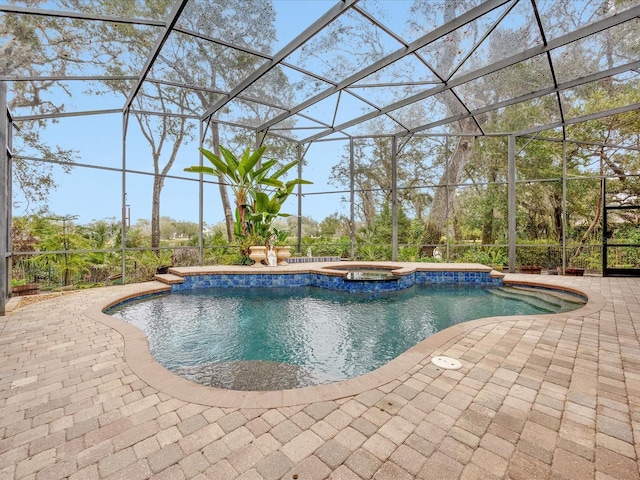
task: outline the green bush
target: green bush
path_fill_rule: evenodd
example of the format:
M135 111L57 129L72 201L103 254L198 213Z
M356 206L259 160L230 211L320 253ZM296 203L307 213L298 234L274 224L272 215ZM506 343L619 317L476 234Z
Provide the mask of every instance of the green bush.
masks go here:
M311 252L313 257L326 256L332 256L344 258L348 258L350 254L350 241L349 237L341 237L337 240L333 238L319 237L312 238L310 237L306 237L302 239L302 248L300 254L297 256L307 256L308 249L311 248ZM292 252L295 256L298 253L294 251Z
M554 255L552 253L553 246L547 244L543 245L518 245L516 248L516 264L519 266L526 265L530 265L544 267L555 267ZM549 264L554 263L554 266Z
M390 260L392 256L391 253L391 246L383 245L358 245L356 249L356 259L363 261L379 261Z

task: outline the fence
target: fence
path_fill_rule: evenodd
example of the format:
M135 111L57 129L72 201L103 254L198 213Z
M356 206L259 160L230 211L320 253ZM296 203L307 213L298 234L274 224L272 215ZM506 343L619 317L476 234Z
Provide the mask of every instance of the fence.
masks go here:
M16 256L12 270L12 278L22 283L39 284L41 291L106 285L121 282L122 272L121 253L116 251L104 252L61 253L46 253ZM442 245L400 245L397 258L402 261L453 262L475 262L493 266L506 265L508 247L504 245L459 244L446 246ZM167 248L158 250L144 249L128 251L125 264L126 282L139 282L151 280L161 266L194 266L199 264L198 248ZM516 265L537 265L547 270L554 270L562 265L562 247L558 245L536 245L518 245L516 249ZM584 269L589 273L598 274L602 272L602 247L598 245L587 245L578 250L578 245L567 247L567 266ZM242 259L237 246L216 246L205 248L203 264L240 264ZM356 244L356 260L391 260L392 247L387 244ZM344 243L311 245L313 257L328 256L347 259ZM638 259L631 256L621 248L611 263L637 265ZM294 253L294 257L306 257L307 251ZM432 256L436 246L440 251L440 258Z

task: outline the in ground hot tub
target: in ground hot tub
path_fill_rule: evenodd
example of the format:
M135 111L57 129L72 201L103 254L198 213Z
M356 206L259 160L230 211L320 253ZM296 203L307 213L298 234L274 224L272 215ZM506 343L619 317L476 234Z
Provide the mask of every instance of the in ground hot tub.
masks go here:
M360 270L356 269L349 269L347 275L343 278L347 281L397 281L399 277L395 275L389 270L377 269L364 269Z
M399 265L377 265L347 264L345 265L333 265L321 268L315 271L319 274L323 276L325 281L329 282L328 288L358 292L374 292L399 290L410 287L414 284L413 276L408 274L411 272L403 272L403 267Z

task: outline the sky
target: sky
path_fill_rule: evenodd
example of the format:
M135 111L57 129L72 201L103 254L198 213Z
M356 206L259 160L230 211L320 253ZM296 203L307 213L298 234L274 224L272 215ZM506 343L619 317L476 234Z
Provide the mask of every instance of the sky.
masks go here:
M66 175L59 166L54 166L55 177L58 188L50 193L48 205L50 212L58 216L75 215L78 223L87 223L95 220L121 218L123 175L117 171L108 171L76 166ZM61 118L55 123L49 121L41 133L45 143L76 151L78 164L97 165L115 169L122 168L122 113ZM308 0L304 2L288 0L274 0L277 14L276 25L279 37L273 51L278 50L334 5L335 0ZM198 221L199 215L198 183L168 178L165 183L161 197L161 214L181 221ZM335 187L328 184L331 167L344 153L344 142L320 142L311 146L306 155L309 166L303 171L303 178L313 181L313 185L304 187L306 192L332 191ZM131 223L151 217L152 176L129 174L125 180ZM132 116L128 129L126 156L128 169L150 172L152 165L148 143L141 135L139 127ZM341 201L343 194L309 195L303 197L303 215L319 221L335 212L348 214L348 206ZM79 111L120 108L124 102L120 97L117 101L97 98L84 99L79 94L70 99L62 90L59 94L68 111ZM224 220L217 185L206 185L204 195L204 223L212 225ZM196 179L197 175L183 172L183 168L197 164L199 160L198 145L196 141L182 146L170 174ZM24 213L24 202L18 188L14 187L14 201L21 205L14 209L15 217ZM297 197L292 195L282 211L297 215Z

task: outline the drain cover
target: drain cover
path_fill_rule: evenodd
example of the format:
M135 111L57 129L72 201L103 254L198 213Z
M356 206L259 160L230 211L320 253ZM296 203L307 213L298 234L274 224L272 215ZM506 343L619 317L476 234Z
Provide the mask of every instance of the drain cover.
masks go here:
M457 370L463 367L459 360L450 357L442 356L436 356L431 359L431 363L440 368L446 369Z

